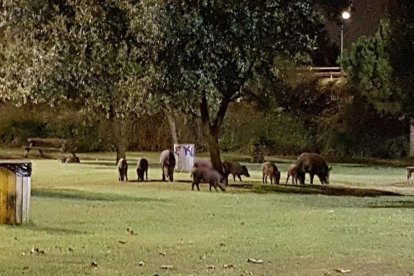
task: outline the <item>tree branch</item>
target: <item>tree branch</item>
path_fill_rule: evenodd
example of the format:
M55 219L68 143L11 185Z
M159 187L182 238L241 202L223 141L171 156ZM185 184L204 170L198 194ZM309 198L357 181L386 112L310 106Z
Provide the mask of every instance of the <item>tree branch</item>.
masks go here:
M229 98L226 97L221 100L219 109L213 122L212 129L214 133L218 133L218 132L220 129L224 120L224 118L230 102L230 98Z

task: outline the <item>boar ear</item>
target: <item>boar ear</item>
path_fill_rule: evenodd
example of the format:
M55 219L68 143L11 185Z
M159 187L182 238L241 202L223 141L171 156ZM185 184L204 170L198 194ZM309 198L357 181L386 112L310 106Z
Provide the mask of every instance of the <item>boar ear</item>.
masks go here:
M328 170L331 171L332 169L332 167L329 167Z

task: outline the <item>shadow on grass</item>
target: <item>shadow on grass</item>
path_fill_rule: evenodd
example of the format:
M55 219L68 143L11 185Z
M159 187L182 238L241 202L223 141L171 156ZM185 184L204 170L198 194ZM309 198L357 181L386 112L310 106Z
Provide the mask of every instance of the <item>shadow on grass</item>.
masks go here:
M231 184L228 186L235 188L240 188L250 190L253 192L262 194L267 193L279 192L280 193L288 193L309 194L313 194L335 196L346 196L367 197L390 196L402 196L404 195L394 192L374 189L370 189L349 187L332 186L312 185L288 185L284 184L276 185L264 185L242 184Z
M118 201L146 202L152 202L156 201L157 202L164 201L166 200L144 197L136 197L124 195L111 194L105 193L96 193L87 191L83 191L67 189L33 189L32 192L32 196L40 197L55 198L74 200L81 200L104 201L109 201L113 202Z
M369 208L414 208L414 200L409 200L405 201L401 200L399 201L388 201L382 202L379 204L370 204L366 206Z
M92 161L85 159L87 160L81 160L81 163L85 165L103 166L107 167L111 167L115 168L118 166L112 161L102 160ZM136 163L132 162L133 163L128 162L128 171L135 171L136 169ZM149 162L149 169L156 169L156 168L160 169L160 164L158 163L153 163Z
M91 232L76 230L59 227L48 226L38 225L32 221L22 226L24 227L22 228L28 229L34 231L38 231L45 232L49 234L76 235L90 234Z

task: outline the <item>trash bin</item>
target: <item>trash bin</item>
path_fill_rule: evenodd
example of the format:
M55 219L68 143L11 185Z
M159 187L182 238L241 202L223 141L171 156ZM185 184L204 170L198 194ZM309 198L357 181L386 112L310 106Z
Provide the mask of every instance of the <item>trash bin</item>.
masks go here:
M176 159L176 165L175 169L181 172L183 171L186 172L190 172L192 169L194 164L195 154L195 148L194 144L174 144L174 152Z
M31 194L31 177L32 165L30 161L22 160L0 160L0 224L21 224L29 221L30 198Z

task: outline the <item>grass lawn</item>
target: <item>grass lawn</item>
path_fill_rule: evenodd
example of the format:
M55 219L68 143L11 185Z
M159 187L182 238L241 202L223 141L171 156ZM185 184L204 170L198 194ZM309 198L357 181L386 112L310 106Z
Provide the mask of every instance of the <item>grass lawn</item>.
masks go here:
M398 192L405 196L361 197L316 195L272 192L258 193L251 189L238 189L230 187L227 192L208 192L208 185L204 184L201 192L191 191L189 173L177 173L173 184L159 182L161 171L157 165L158 153L129 153L130 166L128 183L118 183L113 154L80 154L82 164L62 164L55 160L33 159L31 222L20 226L0 225L0 275L289 275L341 275L336 269L351 270L347 275L414 275L414 187L405 185L405 167L374 166L350 164L333 164L330 186L372 188ZM138 156L146 156L150 161L149 182L137 184L134 169ZM261 180L260 164L247 164L252 176L243 181L258 188ZM282 172L282 183L286 178L286 169L290 160L279 160L278 165ZM264 260L260 265L248 262L249 258ZM0 149L0 156L15 153Z

